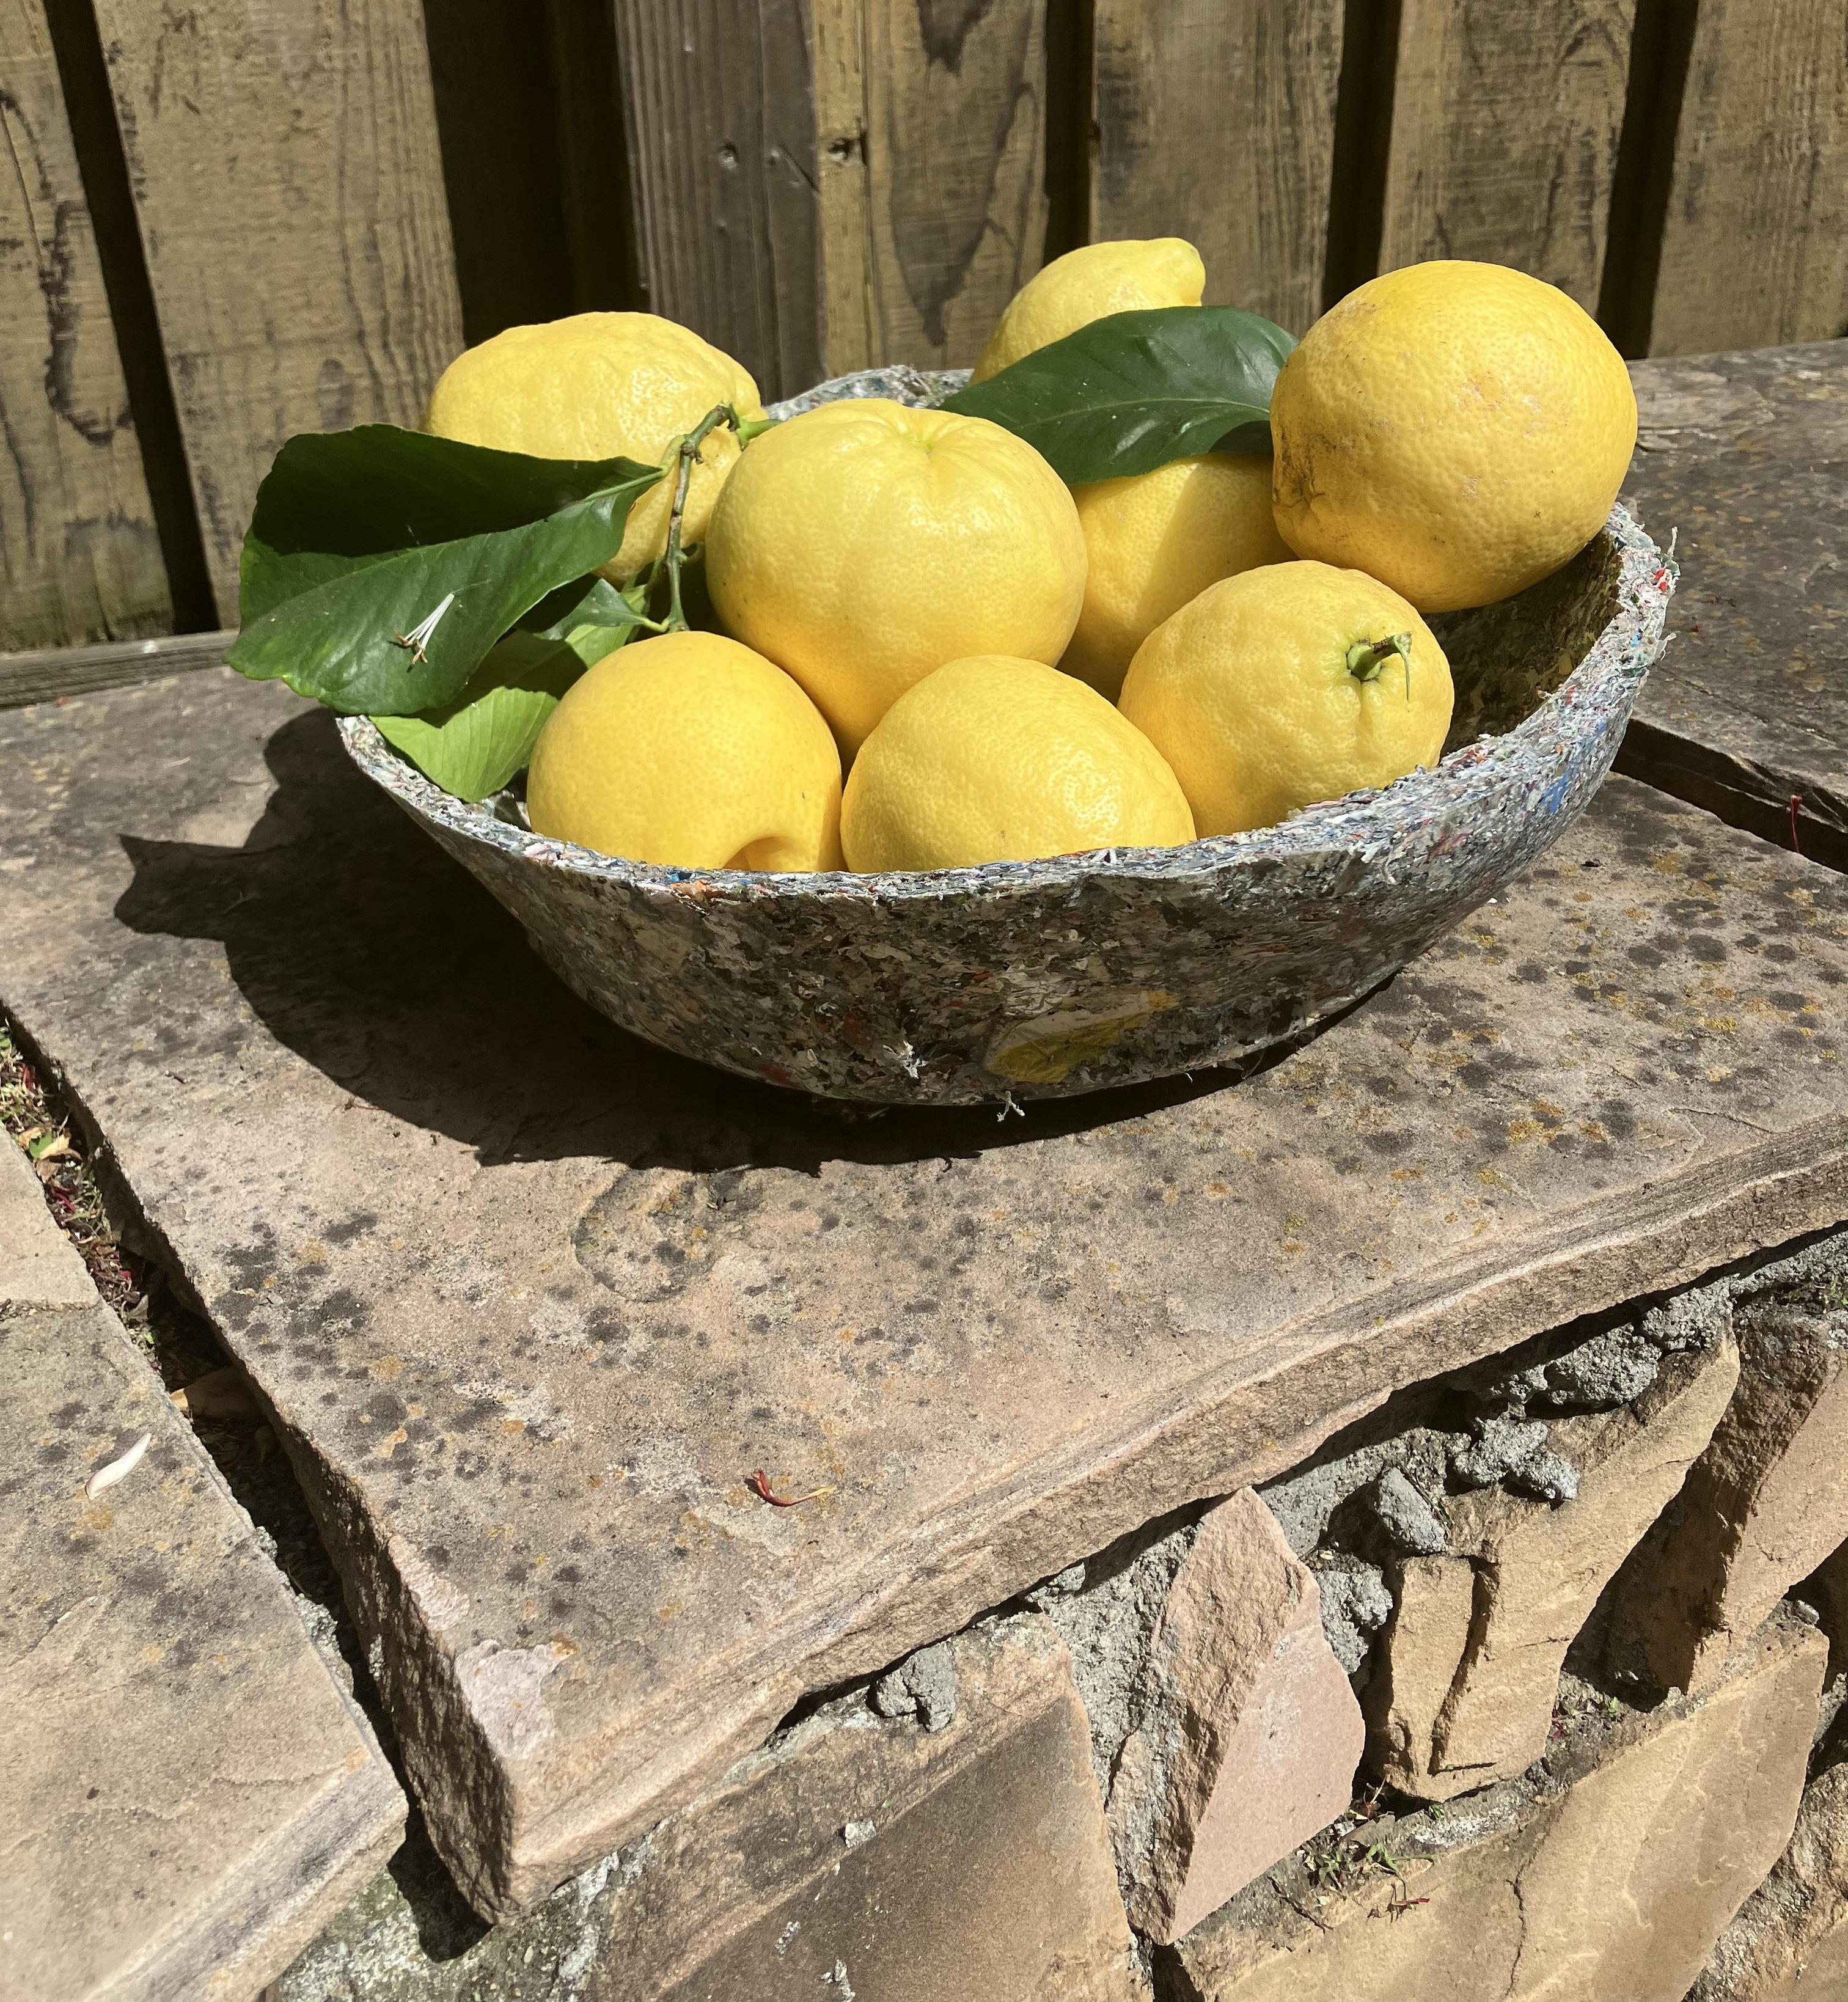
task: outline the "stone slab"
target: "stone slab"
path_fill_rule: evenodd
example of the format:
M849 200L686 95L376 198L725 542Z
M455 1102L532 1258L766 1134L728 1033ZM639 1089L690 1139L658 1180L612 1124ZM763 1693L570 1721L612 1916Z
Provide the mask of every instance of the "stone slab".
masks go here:
M1613 1589L1606 1665L1641 1672L1658 1687L1699 1691L1790 1588L1822 1565L1848 1537L1848 1244L1829 1238L1756 1275L1733 1307L1740 1358L1739 1383L1711 1440L1627 1564ZM1817 1601L1829 1611L1826 1587Z
M1838 868L1848 868L1848 340L1637 364L1631 368L1639 398L1640 443L1623 495L1663 546L1676 529L1682 577L1670 615L1672 642L1644 689L1618 766L1783 846L1790 845L1793 796L1801 852Z
M11 2002L239 2002L280 1971L371 1878L403 1836L405 1799L360 1714L334 1682L252 1527L114 1316L99 1303L83 1310L0 1310L6 1381L0 1411L0 1641L6 1702L0 1733L0 1995ZM91 1495L92 1477L145 1437L149 1442L130 1472Z
M1682 2002L1718 1937L1784 1849L1797 1812L1827 1647L1813 1631L1780 1621L1757 1635L1707 1699L1679 1699L1653 1714L1602 1721L1594 1705L1532 1773L1438 1810L1381 1822L1358 1835L1344 1860L1325 1850L1319 1875L1302 1857L1260 1882L1172 1948L1168 1992L1182 2002Z
M877 2002L946 2002L967 1997L1016 2002L1131 2002L1131 1947L1090 1759L1088 1728L1064 1646L1048 1621L1030 1615L962 1634L931 1648L947 1713L929 1721L881 1716L866 1688L827 1704L744 1761L708 1793L527 1914L465 1941L427 1886L398 1861L277 1982L267 2002L719 2002L855 1995Z
M80 1254L52 1219L40 1184L24 1153L4 1130L0 1128L0 1306L82 1306L96 1299L95 1289Z
M1545 1751L1564 1658L1601 1592L1682 1482L1722 1418L1739 1377L1738 1353L1729 1338L1706 1352L1671 1354L1635 1404L1554 1421L1550 1440L1578 1474L1575 1495L1559 1504L1494 1486L1442 1498L1437 1505L1447 1547L1443 1554L1411 1557L1399 1568L1394 1615L1383 1639L1381 1670L1365 1690L1376 1770L1391 1784L1421 1798L1445 1799L1517 1774Z
M1790 1843L1764 1882L1745 1903L1717 1944L1686 2002L1772 2002L1772 1998L1805 1997L1816 2002L1848 1993L1848 1770L1838 1746L1806 1786Z
M1400 1385L1848 1215L1848 1076L1839 1050L1848 979L1848 884L1637 785L1619 781L1549 862L1348 1020L1242 1086L1208 1078L996 1120L985 1111L853 1118L663 1055L593 1017L535 964L512 925L343 760L327 716L214 671L0 717L0 992L105 1135L151 1243L184 1275L262 1391L323 1519L439 1848L483 1913L517 1911L722 1774L807 1691L877 1669L1174 1505L1271 1478ZM784 1495L828 1491L793 1508L769 1505L749 1479L761 1467Z
M1247 1488L1208 1512L1177 1571L1149 1641L1141 1714L1118 1756L1109 1801L1110 1822L1132 1920L1145 1937L1164 1944L1187 1930L1270 1866L1336 1820L1350 1803L1366 1735L1359 1704L1324 1634L1316 1577L1292 1553L1265 1505Z

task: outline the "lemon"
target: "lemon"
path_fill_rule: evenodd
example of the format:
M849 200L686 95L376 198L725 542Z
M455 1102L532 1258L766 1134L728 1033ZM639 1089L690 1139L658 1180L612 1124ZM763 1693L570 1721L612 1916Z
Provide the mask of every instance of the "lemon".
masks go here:
M1152 745L1096 691L1036 660L984 655L947 662L897 699L869 738L850 771L843 801L841 834L849 867L861 871L934 870L1124 846L1177 845L1194 839L1193 819L1174 776Z
M1598 532L1616 496L1637 439L1637 404L1624 362L1594 320L1555 287L1499 265L1439 260L1397 270L1364 284L1319 319L1288 359L1275 383L1271 404L1277 525L1297 554L1369 571L1427 612L1478 605L1508 597L1559 568Z
M664 462L671 448L719 403L730 403L747 419L762 416L756 384L741 365L686 328L654 315L631 312L588 312L542 324L511 327L457 358L437 381L424 420L426 431L467 443L541 457L590 459L625 456L645 464ZM625 582L664 551L673 483L666 478L633 504L619 553L604 569L616 581ZM735 434L721 427L706 438L689 480L682 534L689 544L703 540L714 500L740 452Z
M1005 309L972 371L975 382L984 381L1023 357L1095 320L1117 312L1201 304L1205 285L1205 267L1198 249L1182 239L1117 240L1081 246L1051 261L1022 288Z
M839 754L826 724L793 681L767 660L721 635L682 631L629 644L591 668L567 690L539 736L528 776L528 814L535 832L634 860L690 869L730 868L786 871L838 869L841 777Z
M1390 588L1362 573L1305 560L1274 565L1216 583L1162 624L1139 648L1125 679L1119 707L1170 762L1203 837L1270 825L1299 807L1365 787L1380 787L1439 758L1452 714L1453 690L1447 658L1416 610Z
M1003 653L1051 664L1062 654L1077 618L1085 578L1084 542L1071 494L1033 448L987 420L873 399L828 403L779 426L751 444L723 491L707 537L707 581L714 605L730 632L787 670L807 692L852 752L898 695L948 660L978 653Z
M1212 583L1255 566L1288 560L1292 553L1277 534L1272 515L1269 458L1215 454L1169 462L1148 473L1080 487L1074 493L1087 553L1087 581L1078 625L1060 665L1114 700L1135 650L1158 624Z

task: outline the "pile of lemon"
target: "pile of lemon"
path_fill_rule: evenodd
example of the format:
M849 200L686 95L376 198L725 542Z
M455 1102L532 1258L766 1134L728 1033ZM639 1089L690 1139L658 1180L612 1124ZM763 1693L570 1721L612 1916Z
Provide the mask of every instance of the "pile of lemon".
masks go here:
M1557 569L1602 527L1634 448L1637 410L1625 364L1589 316L1556 288L1504 267L1446 260L1402 269L1365 284L1322 317L1288 357L1272 392L1273 458L1216 452L1072 490L1023 440L982 418L866 399L826 403L751 438L713 431L690 474L682 529L703 547L710 598L724 632L678 631L633 641L591 668L567 692L538 738L528 781L528 818L538 833L648 863L789 871L926 870L1187 841L1267 825L1309 804L1386 784L1440 757L1453 707L1449 665L1421 613L1494 602ZM648 314L591 314L502 333L458 358L437 385L425 428L450 438L543 456L661 462L716 404L761 417L757 388L744 369L687 330ZM1173 239L1089 246L1048 264L1009 305L975 371L978 380L1110 312L1201 304L1205 274L1193 247ZM636 504L608 575L623 583L663 553L671 481Z

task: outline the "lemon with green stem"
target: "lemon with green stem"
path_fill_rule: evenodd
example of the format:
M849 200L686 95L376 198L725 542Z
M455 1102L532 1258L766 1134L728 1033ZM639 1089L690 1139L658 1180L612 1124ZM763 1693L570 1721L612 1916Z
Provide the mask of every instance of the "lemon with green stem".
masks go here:
M764 417L756 383L741 364L688 329L654 314L595 312L504 330L459 355L440 376L427 408L423 428L435 434L493 448L548 458L593 459L624 456L645 464L666 462L682 438L719 405L731 407L748 425ZM719 491L737 461L741 441L735 427L712 431L702 441L684 504L683 536L689 543L703 542ZM672 487L667 476L633 507L620 547L604 571L617 583L626 583L665 551Z
M1125 678L1119 706L1172 766L1202 837L1270 826L1299 808L1365 788L1380 788L1440 758L1453 710L1453 689L1448 659L1418 612L1396 591L1365 574L1302 560L1251 570L1215 584L1162 623L1138 650Z

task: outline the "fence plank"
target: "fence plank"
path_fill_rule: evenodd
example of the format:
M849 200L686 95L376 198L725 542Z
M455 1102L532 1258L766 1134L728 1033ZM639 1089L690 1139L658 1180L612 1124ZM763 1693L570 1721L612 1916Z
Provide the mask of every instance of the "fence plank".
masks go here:
M462 343L420 8L415 0L194 0L185 8L148 5L144 0L96 0L96 6L220 618L235 613L238 553L259 480L277 448L291 432L378 420L415 424L436 375Z
M0 120L10 172L0 173L0 650L103 640L169 630L173 619L168 586L85 194L41 0L0 0Z
M834 370L891 361L929 367L971 364L1007 300L1041 263L1045 238L1046 0L813 0L828 363Z
M822 374L814 120L802 0L615 0L617 46L636 218L641 281L650 309L688 325L744 363L769 396L811 386Z
M1501 0L1403 0L1380 259L1383 270L1435 256L1508 263L1560 287L1591 312L1597 306L1634 29L1637 0L1535 0L1515 9Z
M1837 337L1848 320L1848 0L1701 0L1675 143L1649 342L1650 354L1696 353Z
M1206 260L1208 302L1250 306L1301 333L1320 311L1343 32L1343 0L1095 0L1094 61L1095 156L1091 178L1092 239L1177 234L1194 241Z
M0 710L142 682L218 665L236 637L235 631L220 630L87 646L72 646L31 652L0 653Z

